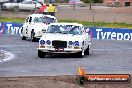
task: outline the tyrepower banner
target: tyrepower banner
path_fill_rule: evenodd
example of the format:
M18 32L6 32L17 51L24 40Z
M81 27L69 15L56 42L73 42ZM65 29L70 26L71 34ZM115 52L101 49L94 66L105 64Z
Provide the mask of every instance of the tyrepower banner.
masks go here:
M90 32L90 36L93 38L100 39L106 39L119 40L132 40L132 29L117 28L100 28L90 27L89 30L90 28L89 34Z
M120 40L132 40L132 29L122 28L105 28L91 27L86 27L89 31L88 33L90 34L91 38L101 39L105 39ZM20 28L21 28L23 24L21 23L4 22L0 22L0 34L15 34L20 35L21 31Z
M20 28L21 28L23 24L22 23L18 23L6 22L1 22L0 25L0 34L15 34L19 35L21 31L20 32Z

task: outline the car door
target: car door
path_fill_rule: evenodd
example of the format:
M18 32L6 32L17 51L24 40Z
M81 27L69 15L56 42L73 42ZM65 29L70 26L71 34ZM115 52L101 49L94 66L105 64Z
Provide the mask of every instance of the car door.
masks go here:
M84 42L85 49L86 49L89 43L89 34L88 33L89 29L87 28L82 27L83 32Z
M25 37L28 37L28 33L29 25L29 21L30 17L27 17L25 22L23 26L22 33Z
M28 10L28 1L23 1L23 2L19 4L19 9L22 10Z
M28 10L34 10L35 6L36 5L32 2L34 1L28 1L27 7L28 5Z
M31 37L32 24L32 21L33 19L30 15L28 24L27 29L27 36L30 37Z
M29 19L29 17L27 17L25 21L25 22L22 27L21 32L23 36L27 37L27 35L26 31Z

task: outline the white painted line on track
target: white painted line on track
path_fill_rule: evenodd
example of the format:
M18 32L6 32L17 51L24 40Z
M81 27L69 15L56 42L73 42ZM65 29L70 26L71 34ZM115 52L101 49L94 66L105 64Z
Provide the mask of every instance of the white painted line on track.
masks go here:
M4 58L0 59L0 62L8 61L14 58L14 55L12 53L2 50L0 50L0 52L4 53Z

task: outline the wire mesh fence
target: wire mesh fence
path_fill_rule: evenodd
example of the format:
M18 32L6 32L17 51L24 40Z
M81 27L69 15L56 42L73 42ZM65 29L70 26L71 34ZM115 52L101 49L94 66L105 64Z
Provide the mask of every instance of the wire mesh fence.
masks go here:
M95 7L97 8L93 7L92 10L89 10L88 6L87 8L79 8L79 7L74 9L70 8L58 8L58 13L56 15L58 19L62 19L75 20L83 21L98 22L112 22L117 23L115 22L126 23L130 23L131 25L132 21L132 7L124 7L114 8L108 7L110 8L105 7L107 8L103 7L105 8Z
M132 7L122 7L114 8L103 6L105 7L101 6L92 6L92 10L89 10L89 7L78 7L80 6L75 7L75 9L71 6L73 5L58 5L57 7L56 5L57 12L55 12L55 15L58 20L76 20L80 21L97 22L112 22L117 23L115 22L123 23L127 23L132 24ZM1 13L0 17L6 17L13 18L15 22L15 18L25 18L29 15L35 13L32 11L20 11L20 10L13 12L15 11L9 10L2 10L0 13Z

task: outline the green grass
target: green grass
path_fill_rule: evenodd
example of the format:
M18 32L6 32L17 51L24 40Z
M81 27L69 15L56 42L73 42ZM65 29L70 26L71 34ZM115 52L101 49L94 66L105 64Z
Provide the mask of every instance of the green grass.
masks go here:
M59 22L69 22L74 23L75 22L80 23L86 26L100 27L104 27L117 28L132 28L132 24L120 23L113 23L99 22L94 22L96 23L90 22L81 21L71 20L59 20Z
M23 23L25 20L25 18L13 18L9 17L11 18L4 17L0 17L0 22L10 22Z
M100 27L104 27L117 28L132 28L132 24L120 23L113 23L99 22L94 22L96 23L83 21L69 20L59 20L59 22L64 22L77 23L84 24L82 25L89 26ZM13 22L20 23L24 23L25 19L26 18L11 18L3 17L5 18L1 17L0 18L0 22Z

